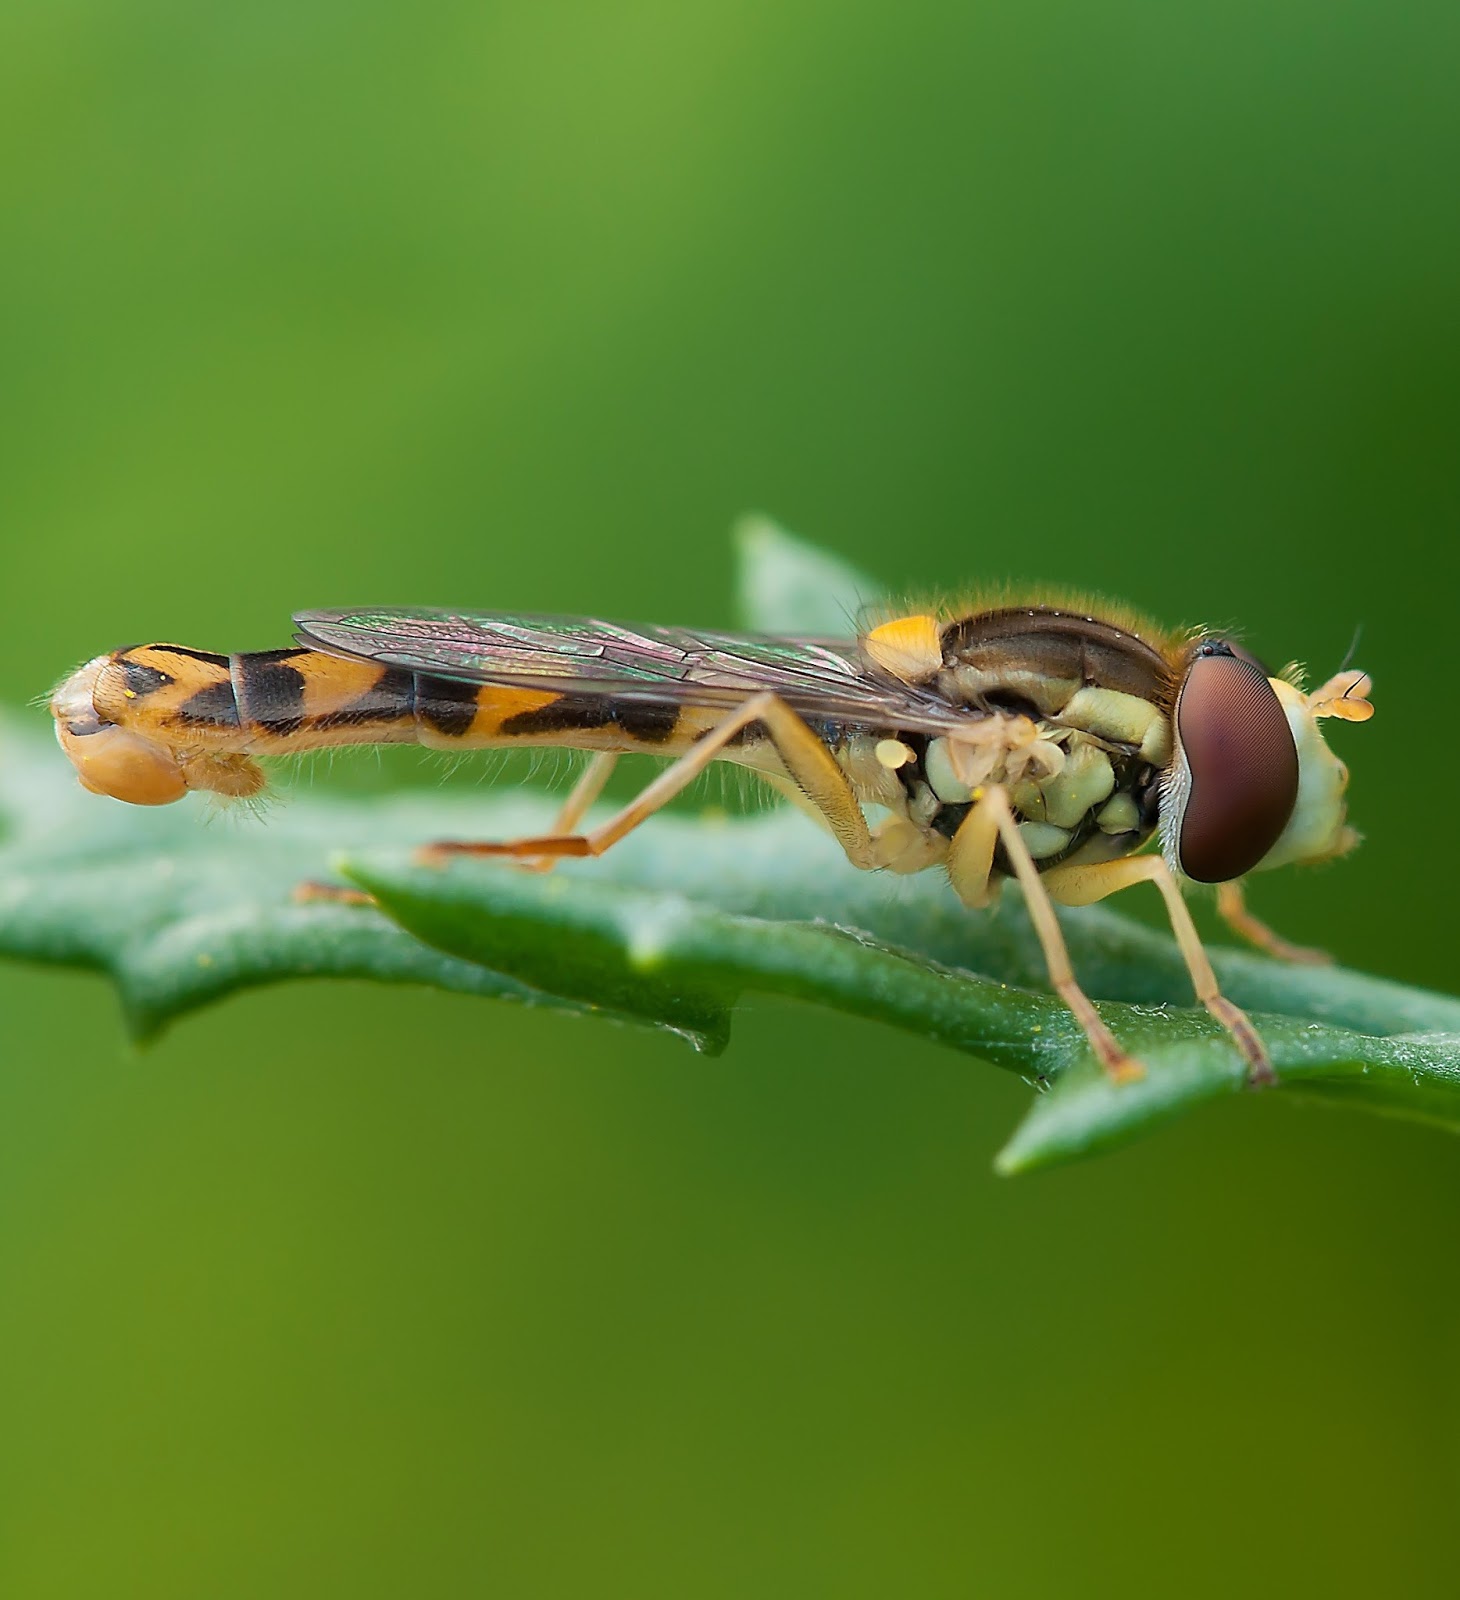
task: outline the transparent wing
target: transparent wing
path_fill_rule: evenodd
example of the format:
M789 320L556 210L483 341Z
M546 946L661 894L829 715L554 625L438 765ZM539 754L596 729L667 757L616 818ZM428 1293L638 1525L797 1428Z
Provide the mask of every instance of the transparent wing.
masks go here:
M735 706L758 691L774 691L805 716L935 733L968 720L968 708L957 711L937 696L899 682L866 661L856 640L791 639L654 627L636 627L582 618L471 613L420 609L308 611L294 617L300 643L325 651L414 671L470 681L679 704Z

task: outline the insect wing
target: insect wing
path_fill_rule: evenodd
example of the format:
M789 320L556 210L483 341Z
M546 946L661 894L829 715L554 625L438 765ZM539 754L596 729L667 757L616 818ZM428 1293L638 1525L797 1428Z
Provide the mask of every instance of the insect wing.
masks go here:
M655 627L635 627L589 619L404 609L306 612L294 617L301 643L328 651L413 671L478 682L684 704L733 707L756 692L773 691L806 716L915 729L942 730L959 719L938 697L881 677L866 663L855 640L790 639Z

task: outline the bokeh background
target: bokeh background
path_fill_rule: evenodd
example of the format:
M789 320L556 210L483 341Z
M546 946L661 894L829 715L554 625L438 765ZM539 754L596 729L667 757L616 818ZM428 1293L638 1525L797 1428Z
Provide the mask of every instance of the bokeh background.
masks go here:
M0 28L0 701L17 708L94 650L155 635L222 650L280 645L291 608L374 601L553 609L722 625L732 621L729 520L758 506L907 590L1009 575L1101 586L1175 620L1241 621L1260 652L1335 667L1360 622L1380 715L1338 734L1367 846L1346 864L1261 885L1259 905L1285 931L1380 973L1453 987L1452 735L1460 371L1460 9L1409 0L862 3L857 0L181 4L181 0L6 0ZM666 1039L435 995L319 985L241 996L134 1055L100 981L12 968L0 973L0 1581L6 1596L965 1596L1454 1594L1460 1157L1440 1133L1269 1100L1232 1102L1107 1161L1010 1183L988 1169L1026 1091L982 1064L869 1026L765 1001L746 1008L729 1054L707 1063ZM382 782L369 762L315 782Z

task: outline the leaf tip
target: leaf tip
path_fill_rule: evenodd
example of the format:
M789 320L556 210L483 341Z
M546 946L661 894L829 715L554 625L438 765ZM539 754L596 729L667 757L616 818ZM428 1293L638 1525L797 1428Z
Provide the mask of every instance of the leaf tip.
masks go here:
M774 519L763 513L753 510L744 512L733 521L731 528L731 539L738 555L743 559L752 559L760 554L767 546L791 538Z
M992 1167L995 1174L1001 1177L1017 1177L1069 1158L1069 1152L1038 1138L1030 1139L1028 1135L1029 1122L1027 1116L994 1157Z

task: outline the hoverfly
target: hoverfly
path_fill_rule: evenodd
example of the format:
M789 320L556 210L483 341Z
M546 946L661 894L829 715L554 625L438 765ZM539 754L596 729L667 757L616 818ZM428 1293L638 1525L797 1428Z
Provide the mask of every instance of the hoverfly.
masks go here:
M1346 767L1326 747L1319 719L1367 720L1368 675L1344 670L1309 694L1294 669L1274 677L1238 643L1204 631L1174 634L1113 606L999 603L960 611L889 616L852 638L782 638L618 625L583 619L409 609L316 611L296 615L296 648L229 656L158 643L98 656L64 681L51 700L59 739L87 789L140 805L168 804L192 789L250 797L266 783L256 758L344 744L411 742L446 751L524 745L568 747L593 756L550 833L502 842L443 842L426 847L431 860L458 854L505 857L540 869L565 856L600 856L720 759L746 767L821 818L857 869L910 873L940 867L969 908L988 907L1005 879L1018 879L1056 991L1071 1009L1108 1074L1118 1081L1141 1074L1077 983L1052 903L1083 905L1145 880L1160 891L1199 1000L1230 1032L1256 1084L1273 1078L1265 1046L1245 1014L1222 995L1182 894L1186 883L1219 884L1219 907L1233 928L1272 953L1303 958L1246 911L1239 881L1250 871L1341 856L1359 840L1345 820ZM671 764L630 803L591 828L583 822L618 756L631 751L668 757Z

